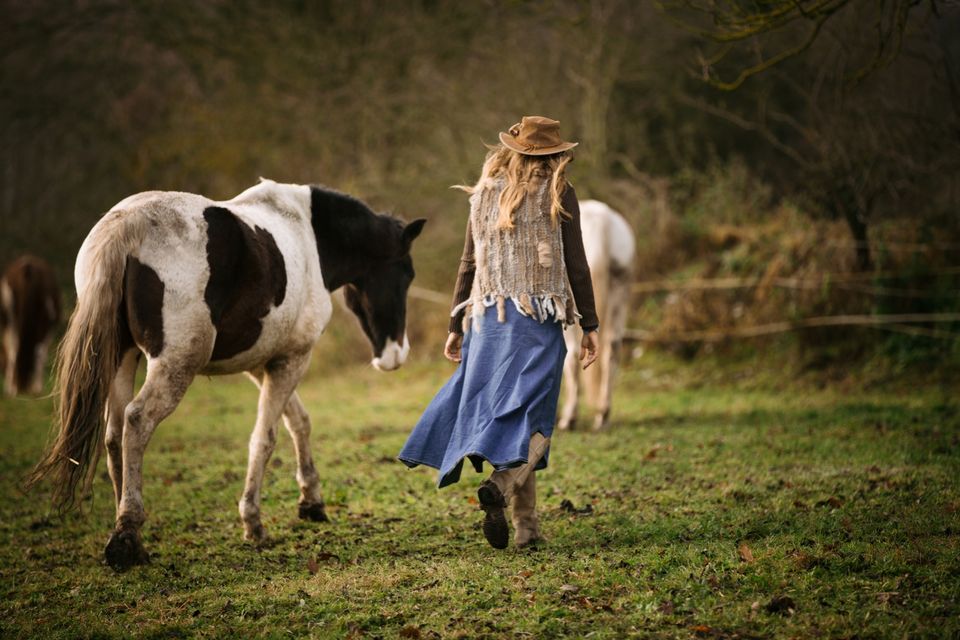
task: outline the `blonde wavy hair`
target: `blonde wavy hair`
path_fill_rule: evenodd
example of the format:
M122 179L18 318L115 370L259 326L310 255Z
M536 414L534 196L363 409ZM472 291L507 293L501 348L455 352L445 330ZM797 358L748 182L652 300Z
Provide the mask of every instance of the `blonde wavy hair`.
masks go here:
M514 229L514 214L526 195L534 193L543 180L550 180L551 205L550 210L551 222L555 227L560 221L561 217L570 218L570 213L564 210L561 200L568 183L565 177L565 169L574 157L568 152L539 156L533 156L521 154L501 144L491 147L483 165L480 178L475 185L454 185L453 187L471 194L478 193L489 187L492 179L502 176L506 177L506 185L500 195L498 204L499 210L497 229Z

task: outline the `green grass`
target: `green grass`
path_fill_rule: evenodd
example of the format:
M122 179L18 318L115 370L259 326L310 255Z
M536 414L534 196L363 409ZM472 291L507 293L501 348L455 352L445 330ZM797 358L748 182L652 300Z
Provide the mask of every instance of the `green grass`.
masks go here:
M236 507L245 468L246 442L255 415L255 388L243 378L197 379L179 410L159 428L146 455L144 495L149 517L143 533L153 563L117 575L102 563L102 549L113 522L112 494L102 461L86 516L51 517L43 492L25 496L16 488L46 439L50 400L0 400L0 637L445 637L748 638L757 637L955 637L960 634L960 425L953 396L937 388L918 389L893 384L872 392L738 383L735 376L707 376L692 386L681 368L632 368L623 375L610 433L558 433L549 469L540 475L542 529L550 541L539 550L492 550L482 538L474 495L480 477L467 470L461 483L438 493L432 469L409 470L393 460L414 420L451 369L441 364L417 363L391 375L360 367L306 378L300 389L314 422L313 447L333 523L317 525L296 520L296 490L290 438L282 437L264 485L263 513L272 542L258 549L244 543ZM563 499L594 508L591 515L574 515L560 508ZM773 613L767 607L786 596L792 609Z

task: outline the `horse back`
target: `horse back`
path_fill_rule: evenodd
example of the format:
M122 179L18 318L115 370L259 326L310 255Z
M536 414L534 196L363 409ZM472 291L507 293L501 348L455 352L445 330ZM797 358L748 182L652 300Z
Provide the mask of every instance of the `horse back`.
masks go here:
M635 242L633 230L622 215L604 203L594 200L586 200L581 205L581 224L585 251L591 269L611 269L629 275L632 271L635 252Z
M181 350L186 343L193 351L210 350L204 368L212 373L246 370L295 342L298 349L315 341L326 322L310 307L320 296L319 263L307 216L298 215L292 206L278 207L261 190L250 197L219 202L188 194L153 192L130 197L114 208L123 207L125 215L147 219L145 238L128 260L124 283L125 313L134 343L155 358L169 345Z

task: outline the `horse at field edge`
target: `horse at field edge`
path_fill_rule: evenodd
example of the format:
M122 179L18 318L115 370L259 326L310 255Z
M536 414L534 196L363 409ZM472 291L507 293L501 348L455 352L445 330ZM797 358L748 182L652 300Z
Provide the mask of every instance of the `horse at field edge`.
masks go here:
M327 518L309 443L310 419L295 390L308 365L311 351L332 316L331 293L342 287L345 300L372 344L374 368L392 371L404 362L410 349L406 331L406 292L415 275L409 249L427 221L421 218L407 224L390 216L376 213L352 197L319 187L262 181L229 201L214 201L196 194L152 191L133 195L118 203L94 226L79 251L74 273L78 299L57 358L58 423L54 439L27 483L52 476L55 503L61 510L75 505L78 489L89 490L101 444L105 445L116 505L116 524L103 552L108 565L119 571L150 561L140 535L146 516L141 494L143 453L157 425L174 411L195 376L246 372L260 388L258 414L250 442L247 474L239 508L246 539L259 542L266 538L260 515L260 495L265 466L275 446L280 417L295 443L300 518L326 522ZM139 360L146 356L146 379L134 397L134 380Z
M5 393L12 397L24 392L36 395L42 392L47 355L61 314L61 296L53 269L47 262L35 256L22 255L11 262L0 278L0 360L3 364Z

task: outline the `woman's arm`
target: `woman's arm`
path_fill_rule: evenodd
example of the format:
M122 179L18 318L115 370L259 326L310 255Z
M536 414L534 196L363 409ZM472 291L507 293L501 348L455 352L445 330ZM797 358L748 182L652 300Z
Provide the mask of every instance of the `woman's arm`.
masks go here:
M475 274L475 265L474 248L471 223L468 217L466 228L466 235L455 287L452 308L464 302L470 294ZM463 335L462 323L465 311L462 309L451 318L449 325L449 332Z
M585 333L596 330L599 326L596 310L591 276L585 253L582 236L579 205L574 188L569 184L562 197L562 207L572 217L561 222L561 231L567 272L577 309L581 316L580 324Z

